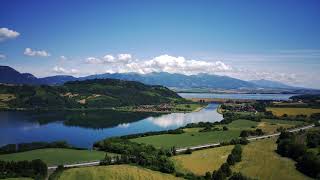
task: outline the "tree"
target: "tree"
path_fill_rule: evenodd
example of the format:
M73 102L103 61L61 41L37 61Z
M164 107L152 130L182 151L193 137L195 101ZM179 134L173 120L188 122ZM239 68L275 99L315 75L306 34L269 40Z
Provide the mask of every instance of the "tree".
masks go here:
M104 159L107 164L112 164L112 158L113 157L109 156L108 155L106 152L105 158L106 159Z
M230 165L234 165L235 164L235 160L233 155L231 154L230 153L227 159L227 163Z
M226 176L226 177L230 176L232 172L231 171L230 167L228 163L223 163L220 168L220 169Z
M241 130L240 137L248 137L249 136L249 132L245 130L243 130L242 132Z
M212 175L212 179L215 180L225 180L226 179L226 175L219 169L218 171L213 171Z
M186 152L185 150L185 154L192 154L192 150L190 148L187 148Z
M307 135L307 146L311 148L314 148L320 145L320 131L316 132L309 132Z
M176 147L174 145L171 149L173 155L176 155Z
M251 178L245 176L239 172L237 173L233 173L233 175L228 179L231 180L250 180Z
M206 172L204 177L206 180L210 180L212 176L213 175L209 172Z
M306 174L309 176L314 178L319 177L320 173L320 158L315 155L314 153L308 152L302 156L298 161L297 165L297 169Z

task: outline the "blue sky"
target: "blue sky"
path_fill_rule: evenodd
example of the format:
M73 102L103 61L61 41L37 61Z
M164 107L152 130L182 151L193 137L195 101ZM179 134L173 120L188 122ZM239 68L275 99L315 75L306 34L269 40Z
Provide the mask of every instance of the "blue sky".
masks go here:
M58 74L70 74L76 76L108 72L136 72L143 73L163 71L174 73L195 74L202 72L225 75L248 80L261 78L280 81L294 85L320 88L320 1L316 0L271 0L267 1L255 0L232 1L178 0L141 0L87 1L38 0L30 1L2 0L0 8L0 64L11 66L22 72L30 72L39 77Z

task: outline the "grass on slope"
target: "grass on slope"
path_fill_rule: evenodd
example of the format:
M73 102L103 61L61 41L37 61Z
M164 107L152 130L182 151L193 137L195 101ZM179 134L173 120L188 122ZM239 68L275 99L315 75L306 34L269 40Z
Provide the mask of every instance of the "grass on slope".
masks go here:
M266 111L272 111L273 114L277 116L281 116L285 114L289 115L294 116L302 114L309 116L314 113L320 113L320 109L306 108L278 108L270 107L266 109L268 110Z
M257 178L263 180L287 180L285 179L295 180L310 179L295 169L295 162L290 159L282 157L275 152L276 148L276 139L272 138L273 139L266 139L252 142L245 146L243 146L242 161L236 164L232 171L236 172L240 172L247 176Z
M126 165L113 165L111 166L101 166L91 167L75 168L69 169L63 172L60 177L59 179L64 180L105 180L105 179L112 180L176 180L180 179L172 175L162 173L155 171L134 166Z
M44 161L48 165L54 165L67 164L81 162L85 162L89 161L100 160L104 158L105 156L105 152L99 151L82 150L66 149L52 148L48 148L46 149L40 149L29 151L17 153L0 155L0 160L11 161L18 161L27 160L40 159ZM108 153L109 156L112 153Z
M195 151L192 154L188 155L180 155L172 157L172 159L176 167L178 172L186 173L191 172L198 175L204 175L207 171L211 172L218 169L226 160L228 156L233 148L233 145L229 146L226 146Z

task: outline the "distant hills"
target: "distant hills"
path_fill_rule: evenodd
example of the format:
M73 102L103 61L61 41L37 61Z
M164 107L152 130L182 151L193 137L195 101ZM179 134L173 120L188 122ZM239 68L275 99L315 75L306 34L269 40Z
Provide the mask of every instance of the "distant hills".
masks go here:
M253 80L249 81L249 82L253 83L258 86L260 87L267 88L272 88L289 89L299 89L296 87L290 86L280 82L267 80L263 79L259 80Z
M190 75L191 76L180 74L172 74L164 72L156 73L143 74L133 73L115 73L111 74L109 73L92 75L78 78L71 76L61 75L53 76L42 78L38 78L28 73L20 73L14 69L8 66L0 66L0 83L19 84L26 84L39 85L43 84L50 85L60 85L64 83L69 81L95 79L105 79L107 78L143 82L141 83L152 85L162 85L170 88L177 89L198 89L231 90L243 90L241 91L250 90L258 90L264 92L266 91L271 92L279 92L281 91L273 91L276 90L281 90L282 93L288 90L293 91L298 93L307 89L304 88L293 87L279 82L266 80L260 80L246 81L226 76L222 76L206 74Z
M221 76L205 74L191 75L189 76L181 74L172 74L164 72L158 73L141 74L133 73L118 73L110 74L110 73L94 75L81 78L79 79L100 79L109 78L127 80L138 81L146 84L157 85L162 85L167 87L184 88L201 88L224 89L233 89L250 88L254 88L258 87L255 84L245 81L225 76Z

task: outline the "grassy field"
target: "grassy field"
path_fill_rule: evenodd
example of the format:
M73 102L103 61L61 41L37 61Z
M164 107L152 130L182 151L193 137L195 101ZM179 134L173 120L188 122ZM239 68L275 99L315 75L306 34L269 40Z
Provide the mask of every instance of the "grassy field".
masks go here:
M12 94L0 94L0 108L8 108L8 106L6 102L11 100L15 98L16 97Z
M63 172L59 179L64 180L105 180L105 179L112 180L176 180L180 179L172 175L160 173L160 172L150 170L134 166L126 165L113 165L111 166L105 166L89 167L77 168L69 169Z
M232 121L231 123L227 125L228 128L233 129L249 129L253 126L257 126L258 124L258 122L247 120L235 120L237 121Z
M82 150L64 149L52 148L48 148L46 149L41 149L23 152L17 153L0 155L0 160L11 161L18 161L27 160L40 159L44 161L48 165L55 165L66 164L70 163L83 162L103 159L105 156L105 152L99 151ZM107 154L111 155L110 153Z
M4 101L5 102L11 100L15 98L14 94L0 94L0 101Z
M320 113L320 109L306 108L279 108L269 107L268 106L267 111L272 111L273 114L277 116L283 116L281 115L286 114L290 116L290 115L294 116L302 114L309 116L314 113Z
M257 122L248 120L238 120L234 121L227 125L226 126L230 129L227 131L219 131L203 132L199 132L200 128L190 128L184 129L185 133L181 134L167 134L151 136L137 138L132 140L132 141L140 143L150 144L156 146L154 147L170 148L174 146L177 147L185 147L198 145L202 144L222 142L231 140L231 139L239 137L241 131L244 130L259 128L268 134L276 133L277 128L281 127L288 128L304 123L300 121L274 120L267 120L262 120L261 122ZM223 128L223 124L216 127Z
M204 175L206 172L216 170L225 162L228 156L233 148L232 144L231 146L226 146L195 151L191 154L189 155L180 155L172 157L172 159L176 167L178 172L186 173L191 172L198 175Z
M201 108L205 107L205 104L175 104L174 109L174 111L196 111L201 109Z
M215 143L223 141L227 141L239 136L240 134L240 130L219 131L207 132L192 132L189 128L189 131L185 133L181 134L168 134L152 136L142 137L134 139L132 139L132 141L140 143L150 144L156 146L154 147L170 148L174 146L177 147L185 147L203 144L211 143Z
M287 180L285 179L295 180L310 179L295 169L295 162L290 159L282 157L275 152L276 146L276 139L265 139L263 140L255 141L248 144L248 145L244 146L242 156L242 161L235 165L233 169L234 172L240 172L248 176L264 180L264 179L269 180Z
M287 120L267 119L262 119L262 121L258 124L258 128L262 129L262 130L268 134L272 134L277 132L277 129L281 127L286 128L290 128L295 126L296 125L300 125L304 123L305 122L299 121L291 121Z

